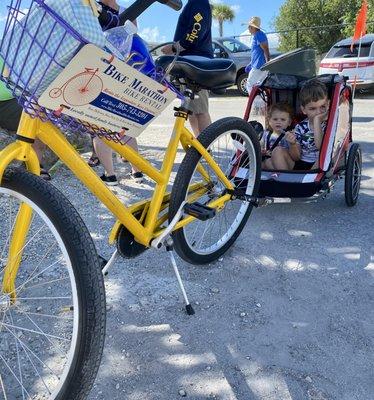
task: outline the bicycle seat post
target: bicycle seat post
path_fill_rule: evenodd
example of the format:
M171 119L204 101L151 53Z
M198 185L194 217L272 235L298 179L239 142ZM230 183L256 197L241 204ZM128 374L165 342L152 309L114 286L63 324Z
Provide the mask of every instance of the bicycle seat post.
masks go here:
M174 251L173 242L171 237L168 237L166 241L165 242L165 247L170 257L171 262L174 270L174 272L177 278L179 286L182 292L186 305L186 311L188 315L192 315L196 314L192 306L189 301L182 281L176 262L174 255Z

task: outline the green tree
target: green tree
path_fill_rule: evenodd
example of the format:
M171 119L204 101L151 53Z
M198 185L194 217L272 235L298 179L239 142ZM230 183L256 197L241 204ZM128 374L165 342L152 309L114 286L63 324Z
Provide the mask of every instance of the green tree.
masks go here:
M277 31L289 31L280 34L280 50L287 51L296 48L297 41L299 47L304 46L315 48L318 52L322 53L326 51L337 41L352 34L354 29L354 24L357 13L361 5L361 0L286 0L281 7L278 15L275 19L274 25ZM373 20L374 4L374 0L368 0L368 21ZM318 28L290 32L297 28L304 28L313 26L323 26L323 28ZM350 27L335 26L343 23L352 23ZM370 30L373 26L369 24L368 29Z
M226 20L232 22L235 17L235 13L231 7L225 4L212 4L212 15L214 19L218 21L219 27L219 34L222 38L223 34L223 24Z

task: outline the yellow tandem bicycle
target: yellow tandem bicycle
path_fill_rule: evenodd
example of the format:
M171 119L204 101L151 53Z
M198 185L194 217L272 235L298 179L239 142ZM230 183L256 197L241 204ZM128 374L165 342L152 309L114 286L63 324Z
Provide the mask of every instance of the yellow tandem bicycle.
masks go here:
M103 349L105 330L105 295L102 267L92 239L79 214L59 190L39 177L40 166L32 145L36 138L45 143L88 189L110 210L117 220L108 239L117 249L105 268L109 267L115 256L132 258L149 248L168 250L189 314L193 314L171 250L176 250L180 257L193 264L209 263L221 256L234 242L242 230L256 201L260 175L260 152L258 140L250 125L239 118L229 117L214 122L196 138L185 126L191 99L202 89L230 86L235 76L235 68L230 60L204 60L185 57L163 56L158 63L185 86L180 106L175 108L175 123L161 168L158 169L125 144L118 133L106 130L65 114L56 115L52 110L38 104L40 84L31 87L31 77L24 79L26 69L35 73L44 61L44 71L39 80L41 84L58 56L58 45L52 52L48 45L56 33L73 38L81 49L88 42L50 6L53 1L32 0L28 13L24 14L26 0L12 0L0 53L6 64L2 77L24 108L15 142L0 151L0 288L0 399L83 399L88 395L97 373ZM114 150L135 165L156 184L151 198L126 206L108 188L68 142L60 128L75 129L97 135ZM169 194L167 188L180 143L186 153ZM39 56L29 65L16 57L37 49ZM144 2L137 0L129 10L132 19L144 10ZM180 0L160 1L175 8L182 6ZM70 1L59 1L65 7ZM35 25L35 12L40 16Z

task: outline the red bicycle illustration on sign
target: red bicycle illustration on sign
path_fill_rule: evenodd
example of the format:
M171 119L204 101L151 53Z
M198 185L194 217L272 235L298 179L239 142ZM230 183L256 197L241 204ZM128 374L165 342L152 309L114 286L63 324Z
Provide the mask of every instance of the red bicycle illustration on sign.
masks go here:
M85 71L79 73L68 80L59 88L54 88L50 90L49 95L51 98L55 99L61 96L68 105L73 106L83 106L89 104L99 96L103 89L103 81L97 74L99 69L85 68Z

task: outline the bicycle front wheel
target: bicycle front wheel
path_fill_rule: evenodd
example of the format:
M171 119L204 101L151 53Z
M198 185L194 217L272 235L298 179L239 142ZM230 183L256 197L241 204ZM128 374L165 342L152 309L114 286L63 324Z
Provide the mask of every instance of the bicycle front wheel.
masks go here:
M98 258L93 242L82 220L71 204L54 186L27 172L14 171L5 173L0 189L0 327L0 399L85 399L90 391L99 367L104 343L105 325L105 291ZM13 236L21 218L29 220L28 233L23 245L15 254L10 250ZM17 256L21 256L19 267L13 278L13 290L9 291L9 265ZM26 206L27 212L21 215Z
M257 135L249 124L239 118L229 117L216 121L203 131L198 138L200 142L208 151L218 165L240 193L250 196L257 196L259 187L261 167L260 147ZM216 210L216 214L213 218L203 221L197 219L173 233L174 246L178 254L185 260L194 264L202 264L212 262L226 252L240 234L252 210L252 205L247 201L239 200L234 197L220 210ZM205 205L224 195L226 189L209 165L194 148L190 148L180 166L172 189L169 212L169 222L174 217L183 201L199 203Z

